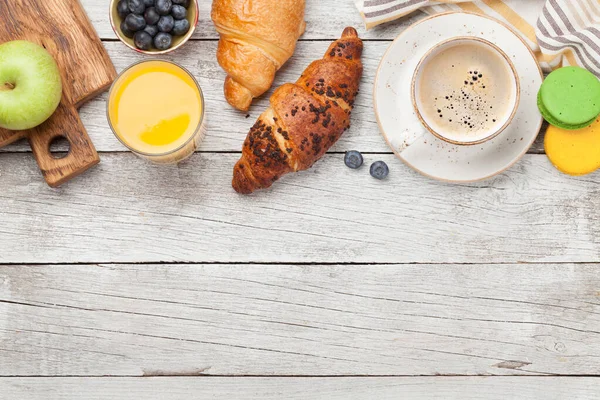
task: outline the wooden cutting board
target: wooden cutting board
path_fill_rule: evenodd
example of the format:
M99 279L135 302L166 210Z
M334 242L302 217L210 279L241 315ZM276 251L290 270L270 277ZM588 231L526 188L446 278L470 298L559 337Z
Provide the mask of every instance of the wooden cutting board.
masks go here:
M0 0L0 43L15 40L28 40L44 46L56 60L61 71L63 86L63 95L61 103L52 117L39 127L26 131L11 131L0 129L0 148L21 138L28 138L34 155L46 181L51 187L56 187L99 162L99 157L77 113L77 109L84 103L107 89L116 77L116 71L108 55L84 10L78 0ZM70 146L68 154L62 158L55 158L49 150L51 142L60 137L66 138Z

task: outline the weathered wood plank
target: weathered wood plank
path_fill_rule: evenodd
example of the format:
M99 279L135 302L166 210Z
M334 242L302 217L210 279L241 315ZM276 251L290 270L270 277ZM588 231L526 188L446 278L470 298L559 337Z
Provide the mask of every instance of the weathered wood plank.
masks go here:
M199 151L240 151L242 143L250 127L268 104L268 97L276 87L286 82L295 81L309 63L325 51L329 42L301 42L293 59L278 75L274 85L267 95L255 102L249 114L249 118L230 107L225 100L222 91L225 75L216 61L216 42L200 42L191 43L173 55L165 57L181 64L192 72L197 78L203 89L207 107L208 134ZM379 61L390 43L384 42L370 42L366 44L364 58L365 71L362 82L361 90L352 119L352 127L331 150L337 152L353 149L369 152L391 153L380 133L373 110L372 93L374 79ZM125 147L112 134L106 119L106 93L83 107L80 112L81 118L98 151L126 151ZM145 57L131 51L118 42L104 42L118 72L135 62ZM31 151L27 143L21 142L1 150L10 152L19 151ZM543 147L539 141L532 149L534 153L543 152Z
M306 12L307 29L301 40L327 39L336 38L346 26L355 26L363 37L374 39L393 39L408 26L412 23L422 18L425 14L417 13L409 17L366 32L361 18L352 1L332 1L308 0ZM80 0L100 36L104 39L116 39L108 18L109 0ZM200 0L200 18L194 38L199 39L218 39L218 35L210 18L210 12L212 1Z
M562 400L566 399L589 400L597 399L598 378L492 377L465 377L341 378L204 378L189 378L0 378L0 400L26 399L31 400L78 400L82 398L90 400L110 399L117 400L129 400L133 397L149 400L175 400L191 398L241 400L303 400L307 399L324 400L354 400L365 399L396 400L400 398L415 400L469 400L473 399L500 400L510 399L529 400Z
M223 97L223 83L226 76L216 61L216 42L200 42L191 43L173 55L163 57L179 63L191 71L199 81L205 95L208 127L207 137L201 147L200 151L231 151L240 152L242 143L255 120L268 106L268 99L274 88L288 81L295 81L309 63L328 48L329 42L304 42L299 44L294 62L290 62L277 76L275 85L267 95L255 102L248 117L229 106ZM362 84L363 93L359 97L353 119L353 126L334 149L341 151L351 148L358 148L364 151L391 152L379 132L372 105L372 91L374 78L380 57L388 46L386 42L374 42L369 44L364 57L366 71ZM106 117L106 102L108 95L104 94L83 107L79 113L98 151L125 151L126 149L113 135L108 125ZM105 45L116 67L119 72L131 64L146 57L131 51L118 42L110 42ZM29 146L22 142L6 148L5 151L29 151Z
M410 265L107 265L3 266L0 270L0 376L51 376L260 375L454 375L600 374L600 266L583 264Z
M540 261L549 262L600 262L600 199L595 175L575 178L562 175L552 167L545 156L530 155L510 170L487 182L468 185L443 184L420 176L391 155L366 155L366 165L360 170L350 170L343 164L343 154L328 155L311 170L285 177L270 190L248 197L235 194L230 185L232 167L239 156L235 154L198 154L179 166L166 167L154 166L128 153L104 154L101 164L85 176L55 191L46 187L32 158L25 154L3 154L0 158L0 225L0 263L108 262L399 262L457 262L464 263ZM368 173L369 163L381 158L391 166L391 173L386 181L376 181Z

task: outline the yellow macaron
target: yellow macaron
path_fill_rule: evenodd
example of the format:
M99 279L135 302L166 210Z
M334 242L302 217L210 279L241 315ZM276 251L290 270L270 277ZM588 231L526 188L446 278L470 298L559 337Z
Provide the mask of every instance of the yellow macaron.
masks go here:
M600 168L600 119L596 119L590 126L577 130L569 130L550 125L545 137L545 150L548 157L557 169L564 173L575 176L588 174Z

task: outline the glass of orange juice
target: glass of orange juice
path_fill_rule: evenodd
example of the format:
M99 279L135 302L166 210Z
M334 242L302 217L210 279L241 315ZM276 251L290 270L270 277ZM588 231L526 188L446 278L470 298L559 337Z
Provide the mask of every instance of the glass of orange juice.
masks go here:
M134 153L153 162L163 164L171 164L179 162L193 154L204 137L205 126L203 93L198 83L190 72L178 65L169 61L159 60L137 62L125 70L117 77L110 90L107 105L107 115L110 127L117 138Z

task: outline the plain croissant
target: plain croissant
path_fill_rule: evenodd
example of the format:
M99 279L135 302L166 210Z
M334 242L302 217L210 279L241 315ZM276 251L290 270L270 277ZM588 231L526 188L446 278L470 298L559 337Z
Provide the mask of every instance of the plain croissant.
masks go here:
M211 17L220 36L217 54L218 62L228 75L223 86L226 100L237 109L245 111L249 109L253 98L262 95L271 87L276 73L287 60L293 55L298 38L303 34L306 25L304 20L305 0L213 0Z
M354 28L349 27L344 30L341 38L331 44L323 59L311 63L295 84L287 83L275 90L270 100L271 107L262 114L251 129L244 143L241 158L234 167L232 187L239 193L248 194L258 189L267 188L282 176L288 173L309 169L335 143L350 124L350 117L363 69L361 59L363 45Z

